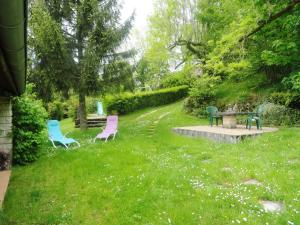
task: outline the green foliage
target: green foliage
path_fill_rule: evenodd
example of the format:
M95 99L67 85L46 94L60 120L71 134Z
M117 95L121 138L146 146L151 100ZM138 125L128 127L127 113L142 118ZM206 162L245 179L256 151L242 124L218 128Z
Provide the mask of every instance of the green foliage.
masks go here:
M186 85L191 86L191 85L196 79L195 75L194 77L193 75L193 71L191 66L187 66L182 70L180 71L167 74L162 80L161 82L161 86L164 88L174 87L179 86Z
M20 97L15 97L13 101L13 162L17 164L23 165L35 161L40 155L40 148L41 144L45 138L45 133L43 133L46 125L47 113L43 106L41 102L37 100L31 95L26 95L26 94Z
M67 113L67 104L66 104L61 101L55 100L55 101L48 103L48 112L50 119L53 119L60 120L66 117Z
M286 90L290 90L300 93L300 71L298 72L292 73L292 74L287 77L286 77L282 80L282 84L283 84Z
M134 84L133 73L133 68L129 63L124 60L115 60L115 61L105 66L104 65L104 70L101 82L101 86L104 87L102 93L117 93L129 91L134 91L135 83Z
M299 109L300 107L300 94L288 92L275 92L271 94L269 98L269 101L276 104L285 105L283 106Z
M296 110L291 109L283 105L280 105L272 103L268 103L264 105L263 119L263 123L266 125L290 125L295 126L296 124L300 124L300 112Z
M214 101L215 101L216 93L216 88L218 84L219 84L221 80L220 77L216 76L202 76L200 79L196 80L196 81L190 89L189 93L189 97L186 99L185 104L185 108L187 112L196 112L203 111L203 108Z
M75 64L72 53L68 47L69 46L59 23L53 19L42 1L35 1L31 6L31 12L29 21L30 33L29 31L28 44L31 50L32 51L28 51L29 55L29 65L28 69L29 73L28 77L28 81L35 84L34 89L38 96L40 98L47 102L51 101L55 91L62 91L65 95L68 91L75 83Z
M122 24L120 15L121 5L118 0L106 1L91 0L77 1L70 0L60 1L50 1L39 0L31 2L30 6L31 18L29 23L30 35L29 42L30 50L30 81L35 83L40 97L46 102L52 101L54 91L59 92L63 97L68 98L69 90L73 90L78 93L79 101L81 123L81 128L86 128L86 100L86 96L105 91L105 87L111 90L113 87L124 86L124 89L133 89L132 74L128 69L128 64L117 62L121 59L126 58L128 54L122 54L117 52L120 46L128 35L132 26L133 14L126 20ZM120 81L128 83L120 85Z
M137 110L155 106L165 105L176 101L186 96L188 91L188 86L180 86L176 87L158 90L159 91L143 92L135 94L124 94L123 96L117 97L107 100L106 104L107 106L107 112L110 113L116 112L119 114L126 114Z

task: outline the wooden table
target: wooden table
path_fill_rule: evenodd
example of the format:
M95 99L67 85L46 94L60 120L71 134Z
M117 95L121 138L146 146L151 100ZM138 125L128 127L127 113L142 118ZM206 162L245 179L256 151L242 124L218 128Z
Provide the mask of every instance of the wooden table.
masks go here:
M218 115L221 115L223 118L223 128L226 128L233 129L237 128L237 115L246 115L253 114L253 112L219 112Z

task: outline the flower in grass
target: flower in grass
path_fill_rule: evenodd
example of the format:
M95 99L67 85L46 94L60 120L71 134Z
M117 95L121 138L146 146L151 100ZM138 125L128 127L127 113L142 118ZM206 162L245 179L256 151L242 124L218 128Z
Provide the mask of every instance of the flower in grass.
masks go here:
M294 223L290 221L288 221L288 224L290 225L294 225Z
M243 221L247 222L247 217L246 219L244 216Z

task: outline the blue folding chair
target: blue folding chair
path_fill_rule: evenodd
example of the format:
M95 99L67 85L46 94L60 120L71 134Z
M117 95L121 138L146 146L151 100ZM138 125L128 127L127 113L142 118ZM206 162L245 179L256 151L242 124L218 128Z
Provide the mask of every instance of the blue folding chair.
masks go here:
M49 120L47 124L47 125L48 130L49 138L55 148L57 147L55 144L55 142L61 143L61 144L67 148L69 147L67 146L75 142L80 148L80 146L79 142L78 142L72 138L68 138L64 135L62 133L60 128L60 124L59 121L55 120Z

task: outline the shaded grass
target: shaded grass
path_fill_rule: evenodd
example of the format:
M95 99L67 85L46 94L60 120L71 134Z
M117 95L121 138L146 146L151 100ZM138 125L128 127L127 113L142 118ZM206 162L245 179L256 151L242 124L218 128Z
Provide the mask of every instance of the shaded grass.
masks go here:
M300 224L300 193L299 189L300 179L300 128L283 128L278 132L264 135L255 139L250 139L238 144L218 144L205 139L198 139L178 135L170 131L172 127L207 123L182 112L182 102L171 105L137 112L120 118L119 134L115 140L105 143L99 141L95 144L91 142L100 129L90 129L85 132L75 129L71 120L62 121L62 126L65 131L71 131L70 136L79 140L82 146L68 151L62 148L53 149L49 143L44 147L47 154L35 163L25 167L15 167L4 204L4 209L0 214L0 224L112 224L176 224L180 225L207 224L231 224L235 223L256 224L285 224L289 221ZM282 201L285 206L284 211L279 214L264 213L259 204L260 199ZM258 186L246 186L241 183L249 178L257 179L264 185ZM160 119L158 118L167 112L171 113Z

